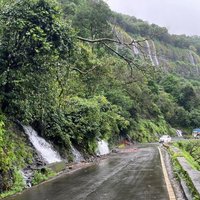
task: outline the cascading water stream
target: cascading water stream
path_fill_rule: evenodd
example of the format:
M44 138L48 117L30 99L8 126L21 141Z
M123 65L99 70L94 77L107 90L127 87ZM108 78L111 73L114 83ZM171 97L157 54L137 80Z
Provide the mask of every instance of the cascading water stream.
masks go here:
M189 54L189 58L190 62L192 65L196 65L194 57L190 51Z
M51 164L49 163L60 162L62 160L58 152L56 152L51 144L49 143L43 138L39 136L38 135L36 131L30 126L23 126L25 132L28 136L30 141L37 151L42 157L46 163Z
M104 155L109 154L109 150L108 143L106 141L102 140L100 141L98 141L98 145L97 154L102 155Z
M196 72L199 76L199 70L198 61L196 61L195 56L190 50L189 53L189 61L194 67L196 64Z
M140 53L138 49L137 43L133 43L132 46L133 53L136 55L139 55Z
M157 67L159 65L159 61L158 61L156 49L154 41L152 41L152 45L154 53L153 54L154 61L155 61L154 63Z
M145 39L146 44L146 48L147 50L148 56L153 66L155 65L153 61L151 49L148 41L146 40Z
M85 160L79 151L73 146L71 146L72 153L74 158L74 162L78 163Z

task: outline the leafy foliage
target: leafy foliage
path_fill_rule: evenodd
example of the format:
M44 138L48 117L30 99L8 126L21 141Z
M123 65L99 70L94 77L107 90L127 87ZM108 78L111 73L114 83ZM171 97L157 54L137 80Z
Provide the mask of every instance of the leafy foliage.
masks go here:
M99 1L87 0L82 5L78 7L78 10L73 21L75 27L77 27L81 36L93 38L92 39L108 36L111 29L109 23L109 18L110 20L112 14L110 9L107 4L103 1Z
M5 192L4 190L4 192L0 194L0 197L3 198L7 196L10 196L19 192L20 192L24 189L25 185L24 180L20 171L18 171L15 169L13 173L13 178L12 176L13 180L12 181L10 180L5 181L8 182L13 182L12 188L8 191Z
M47 168L46 168L42 171L37 171L34 173L34 177L32 181L33 186L34 185L38 184L47 180L51 177L55 176L55 174L51 169Z
M191 140L187 141L181 142L183 141L177 142L177 146L182 149L182 150L187 152L191 157L192 155L193 161L194 164L195 162L199 165L196 165L199 171L200 167L200 142L198 141L189 141Z
M33 1L28 1L24 0L18 2L4 11L2 16L2 20L7 25L3 27L3 31L1 40L0 55L0 63L1 67L0 71L2 80L0 84L3 94L2 109L7 112L17 115L20 119L26 111L34 113L39 107L44 109L44 102L49 100L47 99L55 100L54 96L58 95L54 92L55 87L51 84L56 81L56 77L63 59L68 60L70 52L72 48L72 39L70 35L71 34L69 26L63 25L59 13L59 11L56 4L47 2L43 0ZM54 102L50 102L51 105Z
M94 154L98 139L104 139L113 144L121 136L129 136L134 140L141 142L147 142L156 141L160 134L175 134L174 128L189 129L200 126L200 84L198 75L199 65L200 41L198 37L193 37L170 35L166 28L160 27L154 24L150 25L142 20L112 12L106 3L101 0L59 0L60 4L52 0L36 0L6 1L2 0L0 4L0 22L1 26L0 35L0 104L1 108L0 129L0 175L4 177L5 183L3 190L9 190L14 184L14 176L20 186L20 177L14 172L29 162L31 157L23 139L18 138L9 127L11 126L6 119L16 119L24 123L33 125L40 134L54 143L62 151L64 157L68 152L72 143L77 145L87 154ZM138 55L133 55L131 48L122 48L122 44L100 43L92 43L80 41L80 36L95 39L106 37L112 39L117 37L125 42L131 42L134 38L143 40L146 36L154 39L157 53L160 58L161 65L166 72L150 67L145 59ZM37 172L34 179L35 184L46 179L48 175ZM123 56L133 59L136 68L130 68ZM109 44L111 48L106 48L105 44ZM116 36L115 28L120 34ZM190 62L191 55L194 63ZM149 45L153 48L153 42Z
M1 185L2 189L5 191L9 190L12 187L16 188L13 190L17 190L22 189L22 185L20 175L17 171L22 168L27 164L25 163L31 163L32 151L31 153L30 147L27 146L22 138L16 135L9 130L5 130L5 120L3 116L1 114L0 119L0 175L3 181L3 185ZM9 127L8 125L7 123L7 127Z
M91 149L90 147L92 143L96 143L95 141L99 138L108 140L113 138L113 134L119 134L121 130L126 129L129 124L129 122L124 119L120 114L120 109L116 106L114 106L108 102L106 98L102 96L98 96L90 99L84 99L76 97L71 98L66 101L66 105L64 113L65 124L64 122L62 126L65 126L65 133L67 133L74 142L75 140L77 144L85 148L91 153L95 151L95 149Z

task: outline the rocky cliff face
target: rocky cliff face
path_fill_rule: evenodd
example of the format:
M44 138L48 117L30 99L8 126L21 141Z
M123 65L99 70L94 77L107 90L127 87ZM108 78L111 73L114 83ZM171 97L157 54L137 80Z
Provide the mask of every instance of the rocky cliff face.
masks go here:
M132 44L129 48L129 52L135 59L139 59L147 61L151 65L165 72L175 73L186 78L199 79L200 73L200 55L193 49L188 49L180 48L155 40L143 38L141 36L131 35L120 28L116 28L113 32L117 39L123 44L117 45L116 49L118 52L123 51L124 48L123 43L130 43L131 41L139 39L141 42L140 43L132 42Z

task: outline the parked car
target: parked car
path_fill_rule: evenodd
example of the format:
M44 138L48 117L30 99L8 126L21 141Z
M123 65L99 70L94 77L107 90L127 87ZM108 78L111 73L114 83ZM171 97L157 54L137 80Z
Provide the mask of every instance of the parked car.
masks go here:
M167 143L171 142L171 137L168 135L163 135L161 138L160 136L159 143Z
M200 139L200 128L195 128L197 129L193 129L192 136L193 134L193 137L198 139L199 137Z

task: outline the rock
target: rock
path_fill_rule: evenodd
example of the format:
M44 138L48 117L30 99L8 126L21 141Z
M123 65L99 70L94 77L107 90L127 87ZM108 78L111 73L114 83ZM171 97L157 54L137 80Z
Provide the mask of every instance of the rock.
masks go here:
M119 149L112 149L112 153L119 153Z

